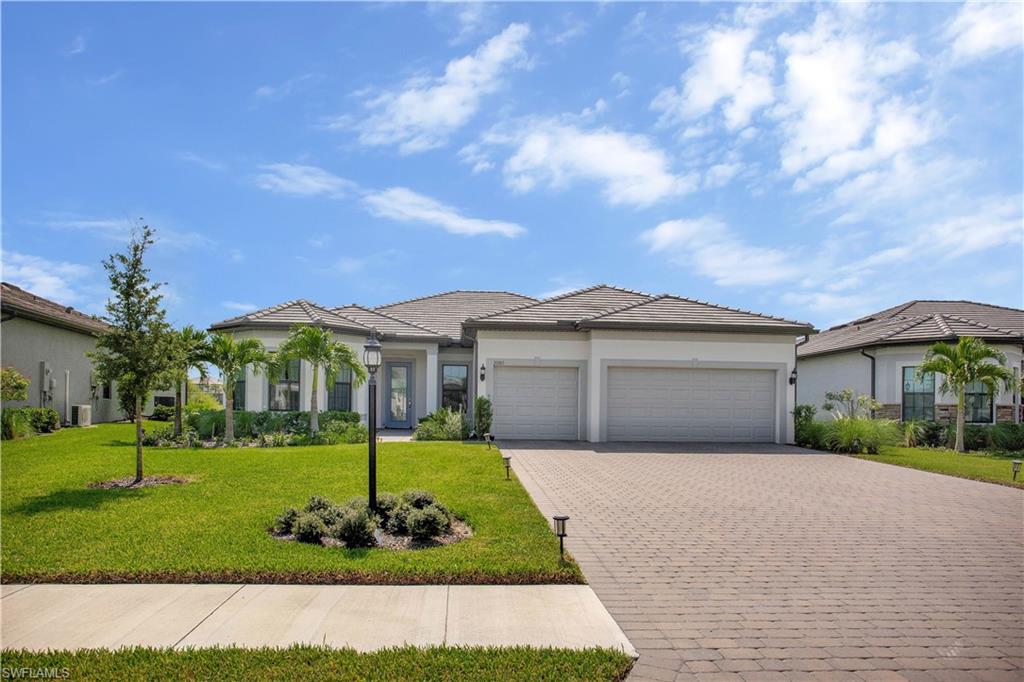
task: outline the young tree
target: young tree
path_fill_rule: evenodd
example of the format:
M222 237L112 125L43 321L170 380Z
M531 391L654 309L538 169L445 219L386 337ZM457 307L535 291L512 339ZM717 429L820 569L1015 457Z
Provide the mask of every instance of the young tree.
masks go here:
M28 399L28 393L29 379L25 377L16 369L12 367L3 367L0 371L0 400L3 403L14 401L23 401Z
M180 330L173 332L174 352L174 362L175 366L172 372L176 398L175 402L174 435L180 437L182 430L182 384L188 381L189 372L194 369L198 371L201 377L206 377L206 368L205 359L208 354L208 337L205 331L187 325Z
M991 397L998 392L1001 383L1008 391L1013 381L1013 372L1006 367L1006 355L979 339L972 337L961 337L956 345L943 342L936 343L930 347L917 371L919 377L929 373L941 373L944 378L939 391L957 396L957 412L955 450L964 453L965 401L965 389L971 383L978 382L985 386Z
M160 283L151 282L144 261L146 250L154 243L152 230L146 225L133 233L126 252L113 254L103 263L111 285L112 297L107 301L104 319L111 327L98 338L96 351L89 354L102 381L116 381L119 389L132 397L136 430L136 483L143 481L142 405L152 390L165 382L173 367L173 345L170 327L165 320L165 312L161 306Z
M351 369L353 377L352 384L356 388L368 378L366 370L354 351L346 344L336 341L330 331L317 327L306 325L296 325L291 328L288 338L280 345L271 372L276 375L288 360L297 359L307 361L312 367L310 415L310 432L313 436L319 431L318 414L318 380L320 367L324 369L326 381L329 385L343 368Z
M209 335L209 339L203 359L216 367L221 371L225 394L225 441L234 441L233 408L233 398L238 375L248 366L252 366L255 372L266 370L269 360L268 352L258 339L250 338L236 339L235 335L228 333L214 332Z

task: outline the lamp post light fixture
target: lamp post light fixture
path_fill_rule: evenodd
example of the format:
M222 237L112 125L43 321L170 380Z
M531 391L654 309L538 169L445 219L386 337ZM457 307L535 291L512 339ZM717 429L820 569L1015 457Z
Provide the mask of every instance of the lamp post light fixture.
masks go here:
M503 456L503 460L506 471L506 480L510 480L510 476L511 456Z
M1021 469L1022 461L1020 460L1012 460L1012 477L1015 482Z
M560 558L564 559L564 539L566 536L566 523L569 517L564 515L556 515L553 517L555 534L559 537L560 551Z
M376 482L376 434L377 430L376 417L376 390L377 386L375 376L382 363L381 345L378 340L376 329L371 329L368 339L364 346L363 363L369 375L368 382L368 424L369 434L368 445L369 449L368 472L368 497L370 509L376 511L377 507Z
M493 434L489 433L484 433L483 437L487 445L487 449L489 450L494 440Z

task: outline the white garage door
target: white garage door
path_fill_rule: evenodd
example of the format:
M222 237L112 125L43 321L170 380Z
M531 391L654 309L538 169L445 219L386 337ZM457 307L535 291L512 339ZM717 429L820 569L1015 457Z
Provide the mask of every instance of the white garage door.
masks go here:
M607 438L611 441L666 441L773 442L775 434L775 371L766 370L692 369L658 368L613 368L608 369Z
M497 438L532 439L561 439L576 440L578 436L578 370L574 368L500 366L496 368L493 395L493 419L492 430Z

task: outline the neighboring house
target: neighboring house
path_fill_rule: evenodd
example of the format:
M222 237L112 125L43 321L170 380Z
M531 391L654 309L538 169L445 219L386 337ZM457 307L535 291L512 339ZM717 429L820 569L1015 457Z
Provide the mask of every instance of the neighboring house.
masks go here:
M118 406L116 385L101 384L95 379L92 362L85 354L96 349L96 337L109 328L104 322L74 309L30 293L14 285L4 282L0 285L0 361L4 367L13 367L30 380L28 401L11 402L10 406L51 407L57 411L65 423L70 423L73 405L90 405L92 423L122 420L124 416ZM174 402L173 392L162 391L156 394L156 400ZM154 398L150 397L143 412L151 413Z
M477 393L493 399L495 437L602 441L637 440L791 442L796 340L814 331L811 325L668 295L657 296L601 285L541 301L508 292L454 291L371 308L352 305L328 309L306 301L293 301L214 324L211 328L261 339L273 352L295 323L325 326L359 352L371 327L382 335L384 364L378 376L380 425L398 428L414 426L417 420L441 406L470 409ZM273 383L248 369L234 403L240 409L309 409L311 369L298 361ZM320 389L319 404L326 409L351 409L366 417L367 388L353 389L347 372Z
M916 370L929 346L938 341L954 343L963 335L981 338L1006 354L1009 366L1017 378L1015 384L1018 388L1024 354L1024 310L966 301L911 301L827 330L798 345L798 403L815 405L820 411L827 392L849 388L882 402L881 416L901 420L954 421L956 413L956 397L939 391L943 377L928 375L919 379ZM969 423L993 423L999 421L1021 421L1020 390L1001 390L993 399L980 384L968 388L966 416Z

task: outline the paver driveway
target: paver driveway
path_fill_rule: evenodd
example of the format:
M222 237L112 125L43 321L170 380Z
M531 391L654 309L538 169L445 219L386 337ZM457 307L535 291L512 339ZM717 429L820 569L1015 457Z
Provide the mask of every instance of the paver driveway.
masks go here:
M569 513L567 546L577 558L594 589L641 654L631 679L702 680L850 679L855 680L1024 680L1024 491L844 457L776 446L638 446L507 442L502 449L512 456L513 468L545 514Z

